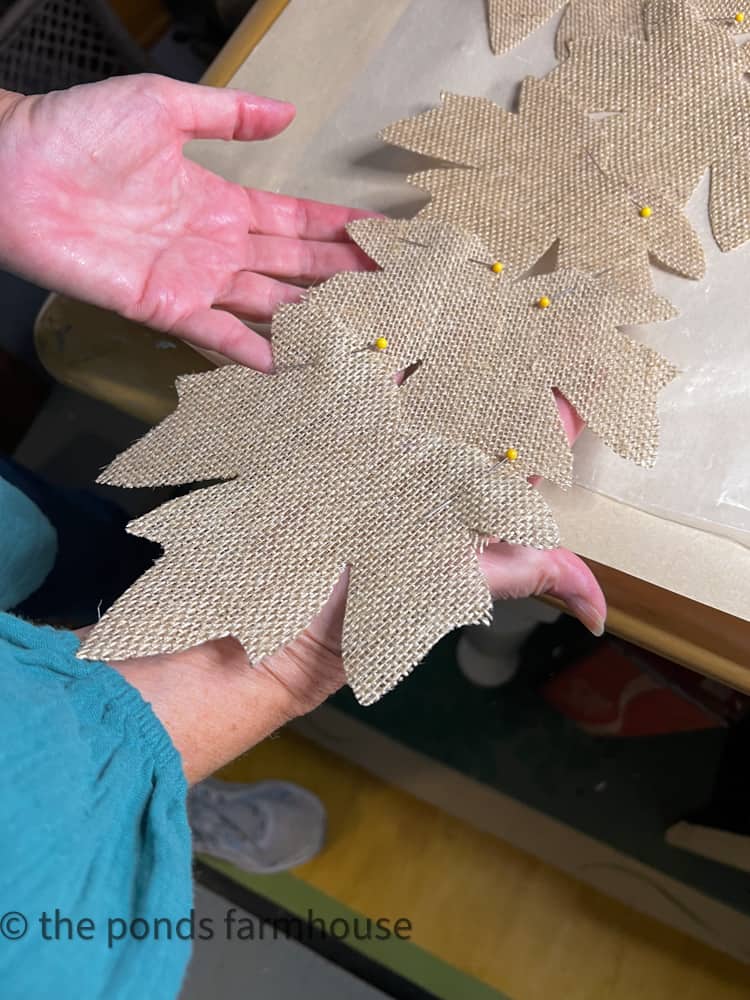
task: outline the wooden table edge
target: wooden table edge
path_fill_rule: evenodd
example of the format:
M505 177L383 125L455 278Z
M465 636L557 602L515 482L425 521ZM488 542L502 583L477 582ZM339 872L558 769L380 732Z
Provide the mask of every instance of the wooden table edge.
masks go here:
M257 0L240 24L203 75L202 83L217 87L225 87L287 6L290 0Z
M617 636L739 690L750 693L750 622L587 558L587 563L599 581L608 603L607 630Z

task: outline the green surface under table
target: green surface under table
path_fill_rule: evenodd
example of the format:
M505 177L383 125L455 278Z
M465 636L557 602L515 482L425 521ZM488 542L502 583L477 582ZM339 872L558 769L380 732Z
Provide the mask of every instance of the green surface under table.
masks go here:
M507 996L448 964L412 942L393 937L385 941L365 938L361 941L353 934L346 938L347 946L404 979L399 996L423 1000L432 997L444 1000L510 1000ZM303 923L311 912L330 927L334 921L344 919L351 928L358 921L360 927L365 925L366 917L310 885L302 879L288 872L271 875L257 875L242 870L227 862L200 854L200 861L236 884L278 905L291 917L298 917ZM254 913L252 901L243 901L245 908ZM413 991L409 988L411 984L418 988ZM221 886L214 889L221 894ZM349 969L356 975L356 969Z

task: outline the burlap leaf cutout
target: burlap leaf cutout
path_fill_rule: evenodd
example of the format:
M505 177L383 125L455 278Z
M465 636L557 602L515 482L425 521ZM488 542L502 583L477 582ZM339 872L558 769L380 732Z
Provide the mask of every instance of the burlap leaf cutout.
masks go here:
M745 75L750 69L748 46L740 46L725 33L716 31L712 18L679 0L652 0L644 9L646 40L605 38L577 40L570 57L548 79L551 85L562 89L586 112L620 112L602 123L608 142L636 174L668 198L684 205L706 169L711 171L709 211L713 235L722 251L736 248L750 238L750 88Z
M567 56L571 43L581 38L608 36L620 38L644 38L642 13L649 0L551 0L488 0L488 12L490 44L494 53L499 54L515 46L559 11L565 8L555 37L555 49L558 59L562 60ZM688 5L702 18L712 26L730 34L738 34L750 30L750 11L745 12L736 0L683 0L683 5Z
M485 536L545 548L559 544L556 527L541 495L509 464L499 464L477 449L406 430L399 418L400 393L383 358L371 351L333 352L323 363L266 376L235 365L178 380L179 408L112 463L100 481L117 485L161 485L220 478L228 481L189 493L132 522L128 530L162 545L165 554L106 613L80 649L82 657L115 659L182 650L212 638L235 635L254 662L297 636L322 606L346 566L351 567L342 648L348 680L360 702L370 704L395 685L446 631L459 625L488 620L492 600L477 563L477 546Z
M669 304L645 293L620 294L610 282L568 269L526 278L514 278L512 272L492 273L493 258L478 238L438 220L419 218L409 221L360 220L348 227L355 241L383 267L379 272L342 273L311 292L304 304L281 307L274 318L273 335L277 364L293 366L322 360L338 345L365 352L382 335L389 342L383 358L393 373L419 361L419 368L405 383L400 394L402 421L411 430L478 447L492 456L501 456L509 446L519 451L518 468L567 486L572 478L572 453L559 419L553 389L559 390L573 405L592 431L621 456L650 467L655 460L658 434L657 396L677 373L658 353L620 333L620 327L672 316Z
M650 289L649 256L653 255L667 268L694 279L704 274L705 262L701 244L677 201L665 194L650 171L638 160L638 171L608 139L607 122L592 119L559 88L545 81L527 79L522 86L518 113L510 113L488 99L444 94L440 107L389 126L381 135L386 142L450 162L453 167L430 169L409 177L410 182L430 192L431 200L421 213L423 217L445 219L479 235L498 259L515 268L528 269L557 241L559 266L606 273L626 289Z

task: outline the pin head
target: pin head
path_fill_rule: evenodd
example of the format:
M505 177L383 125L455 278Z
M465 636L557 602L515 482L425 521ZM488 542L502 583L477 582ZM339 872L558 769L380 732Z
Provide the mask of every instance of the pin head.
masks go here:
M495 274L499 274L503 272L504 268L504 264L500 261L496 261L491 264L491 269Z
M381 336L376 339L374 343L375 348L380 351L387 349L389 342L386 337Z
M518 455L518 449L511 447L505 451L505 457L508 461L513 462L517 461Z
M744 24L746 15L743 11L737 11L734 16L734 19L737 24Z
M542 295L537 301L537 306L541 309L547 309L551 304L551 299L546 295Z
M640 208L639 213L640 217L646 219L650 218L652 215L652 209L649 205L645 205Z

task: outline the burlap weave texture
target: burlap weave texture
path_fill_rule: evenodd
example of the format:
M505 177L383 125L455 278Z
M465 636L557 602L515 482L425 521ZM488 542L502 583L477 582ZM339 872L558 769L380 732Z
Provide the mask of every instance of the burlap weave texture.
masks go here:
M654 464L658 437L657 400L659 391L675 376L675 370L659 354L619 332L621 327L671 317L670 305L647 293L622 294L608 281L568 269L531 277L515 277L511 267L496 275L491 269L492 258L480 240L447 223L419 217L411 221L365 220L350 225L351 236L383 267L383 271L340 274L312 291L304 303L281 308L273 323L274 352L280 367L323 360L340 344L359 352L372 351L375 338L384 335L389 343L381 358L393 373L419 362L419 367L405 383L400 396L402 422L414 431L477 447L496 458L512 447L519 451L518 468L567 486L571 481L572 453L558 415L553 389L559 390L575 407L591 429L621 456L647 466ZM548 309L538 306L543 296L551 300Z
M282 306L275 314L272 327L274 357L278 369L325 360L333 350L373 351L376 338L384 336L389 342L382 361L395 373L424 358L442 338L452 335L462 316L463 304L475 294L486 295L499 279L491 270L493 259L481 238L435 219L411 220L362 219L346 227L354 240L382 269L377 271L341 273L309 291L301 304Z
M735 248L750 239L750 86L745 76L750 68L749 46L739 46L726 31L716 31L716 21L705 12L713 5L702 3L700 11L682 0L653 0L644 8L645 40L606 38L582 38L575 43L569 58L548 77L549 84L566 92L584 112L619 112L602 123L608 142L628 168L667 197L684 204L707 169L711 171L709 214L714 236L722 251Z
M403 387L402 420L409 428L480 447L489 454L503 454L508 447L519 450L518 467L566 487L572 480L573 455L560 421L553 391L558 389L596 435L621 456L648 467L655 463L658 439L657 394L675 377L677 371L654 350L625 336L617 329L639 318L636 304L615 292L610 284L565 268L550 274L498 283L489 295L466 302L461 326L425 360ZM550 300L547 308L539 307L540 300Z
M499 54L515 46L561 9L565 7L555 38L555 49L558 59L562 60L567 56L570 46L581 38L609 36L619 38L644 38L643 11L649 0L488 0L489 37L492 51ZM682 0L682 5L691 8L710 25L728 34L739 34L750 29L750 24L737 0Z
M178 410L114 461L101 481L121 485L154 485L233 476L230 481L191 492L134 521L128 530L162 544L165 554L107 612L81 647L83 657L115 659L186 649L208 639L231 635L240 641L253 662L299 635L323 604L346 565L352 567L342 645L348 680L361 703L372 703L399 681L447 629L488 618L492 601L477 564L476 546L487 535L513 543L552 548L559 543L555 525L543 499L510 465L499 465L478 450L406 431L399 419L400 392L380 356L367 352L332 353L327 362L268 376L235 366L180 380Z
M408 178L432 197L420 216L448 220L480 236L495 256L516 269L529 269L557 241L559 266L594 272L606 272L624 288L646 290L651 287L649 260L651 254L668 268L691 278L701 277L705 268L704 252L678 201L665 192L641 158L623 158L618 147L609 140L608 121L593 120L560 88L546 81L527 79L522 88L518 113L509 112L487 99L444 94L440 107L389 126L381 135L386 142L448 161L453 167L430 169Z
M529 34L543 24L565 4L567 0L488 0L487 6L488 14L490 44L494 53L499 54L515 46Z

